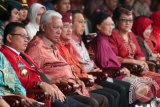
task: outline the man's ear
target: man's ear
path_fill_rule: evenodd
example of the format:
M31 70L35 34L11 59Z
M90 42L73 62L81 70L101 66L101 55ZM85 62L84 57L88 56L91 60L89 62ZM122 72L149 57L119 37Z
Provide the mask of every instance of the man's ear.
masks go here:
M53 7L56 11L57 9L57 5L56 3Z
M96 25L96 27L100 32L101 30L101 29L99 25Z
M45 31L44 26L44 24L42 24L40 25L40 29L43 33Z
M8 34L6 38L6 41L10 43L12 42L12 35Z

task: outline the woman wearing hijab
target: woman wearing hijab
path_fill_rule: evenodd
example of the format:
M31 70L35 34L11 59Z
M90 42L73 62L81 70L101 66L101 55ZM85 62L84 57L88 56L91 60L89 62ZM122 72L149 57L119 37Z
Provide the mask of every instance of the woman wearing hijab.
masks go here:
M148 42L152 42L150 39L151 34L152 30L152 26L153 22L152 20L146 17L142 16L140 17L139 17L134 21L133 25L132 30L134 33L135 34L137 35L137 40L140 46L142 51L145 56L146 60L151 60L155 61L156 60L155 56L157 55L153 54L151 49L147 43Z
M35 3L31 5L29 12L29 22L25 28L27 31L28 35L30 39L31 40L36 34L38 30L39 32L39 27L41 15L46 11L46 8L42 5L38 3Z

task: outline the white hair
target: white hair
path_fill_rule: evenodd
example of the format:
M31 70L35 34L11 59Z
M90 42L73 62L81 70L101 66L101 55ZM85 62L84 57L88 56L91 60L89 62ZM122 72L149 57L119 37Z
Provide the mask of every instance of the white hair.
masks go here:
M43 13L41 17L40 24L43 24L50 23L52 18L54 17L62 19L62 15L59 13L53 10L47 10L47 11Z

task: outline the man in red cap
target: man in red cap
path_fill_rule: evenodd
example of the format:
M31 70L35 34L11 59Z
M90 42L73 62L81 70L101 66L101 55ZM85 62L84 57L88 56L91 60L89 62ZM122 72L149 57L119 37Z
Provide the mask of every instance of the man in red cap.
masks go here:
M86 72L81 69L80 65L77 60L73 53L72 52L72 48L69 41L70 41L72 33L72 14L69 12L65 13L62 14L62 18L63 24L62 33L60 37L60 42L58 44L58 48L60 51L60 53L62 56L71 67L74 72L76 73L79 78L89 78L94 81L92 76L89 77L89 76Z

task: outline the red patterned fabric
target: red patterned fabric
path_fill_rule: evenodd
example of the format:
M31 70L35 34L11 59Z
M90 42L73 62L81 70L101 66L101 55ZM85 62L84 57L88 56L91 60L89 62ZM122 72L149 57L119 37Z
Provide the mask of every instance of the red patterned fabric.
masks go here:
M84 71L82 70L80 65L77 60L74 54L73 53L70 43L66 44L65 44L62 42L58 44L58 48L59 50L61 55L71 67L73 71L77 74L77 76L81 78L82 77L83 77L87 78L88 76L88 74Z
M132 95L129 99L129 103L131 104L134 100L135 102L135 98L137 98L140 102L145 103L143 102L147 102L149 101L156 96L157 96L157 92L158 94L160 87L159 89L159 85L155 81L148 77L137 77L139 78L132 76L134 78L133 80L129 80L131 81L131 85L129 94ZM134 94L135 93L137 94Z
M159 74L152 72L146 72L144 76L152 78L154 80L160 85L160 74ZM156 95L159 99L160 95L160 89L158 89L156 93Z
M155 53L160 52L160 11L156 11L158 12L153 12L151 16L151 18L153 21L153 28L152 35L150 39L154 42L154 44L152 43L153 48L153 52Z
M70 12L65 12L67 13L62 13L62 20L63 22L67 22L72 23L72 13Z
M150 38L147 40L146 41L148 45L152 51L153 53L157 54L159 51L157 44L157 40L156 39L157 37L153 35L155 35L152 31Z
M134 34L131 32L129 34L129 42L125 44L123 39L118 30L114 30L111 37L110 36L110 40L109 40L112 45L113 50L116 54L118 56L122 58L121 60L124 58L130 58L139 59L145 55L142 53L139 45Z

